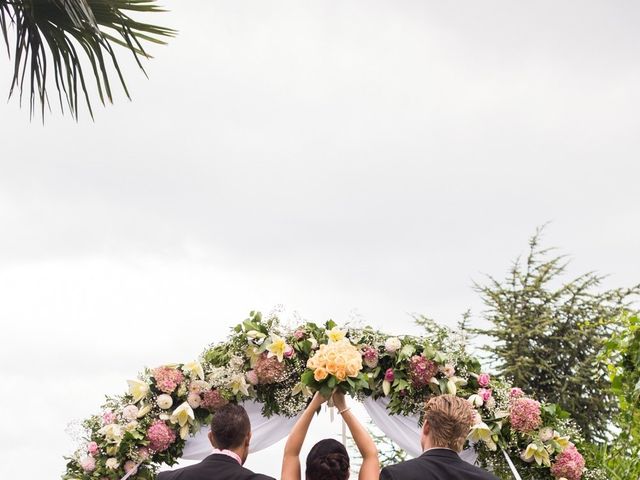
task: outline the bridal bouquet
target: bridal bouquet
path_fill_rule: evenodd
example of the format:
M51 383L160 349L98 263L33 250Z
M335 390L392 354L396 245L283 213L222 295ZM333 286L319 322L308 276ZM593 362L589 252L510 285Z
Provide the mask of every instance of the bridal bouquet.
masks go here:
M301 382L308 387L314 390L319 390L324 396L329 397L332 391L338 386L353 394L358 387L368 387L369 383L361 373L363 369L363 360L361 352L346 337L344 332L334 327L326 333L330 343L320 345L315 353L307 362L307 371L302 375Z

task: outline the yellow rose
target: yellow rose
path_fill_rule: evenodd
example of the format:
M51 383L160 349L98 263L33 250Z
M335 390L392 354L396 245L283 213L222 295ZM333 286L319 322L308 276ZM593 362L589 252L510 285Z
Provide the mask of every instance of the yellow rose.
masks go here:
M339 366L335 374L336 378L340 381L342 381L346 380L347 376L344 366Z
M319 367L314 371L314 379L317 381L321 381L327 378L328 374L327 370L325 368Z

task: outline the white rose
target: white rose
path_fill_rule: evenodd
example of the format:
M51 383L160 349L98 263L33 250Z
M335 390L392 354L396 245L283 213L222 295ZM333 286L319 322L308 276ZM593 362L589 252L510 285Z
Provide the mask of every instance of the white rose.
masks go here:
M122 410L122 415L125 420L129 422L134 420L137 418L139 410L135 405L128 405Z
M385 350L389 353L393 354L394 353L401 348L401 340L396 337L389 337L385 342Z
M169 409L173 405L173 401L170 395L166 394L162 394L157 397L156 403L160 408L165 410Z
M318 347L318 343L316 339L312 337L308 339L310 340L311 345L311 349L314 350Z
M119 464L117 459L112 457L113 458L108 458L106 461L106 466L109 470L110 469L114 470L118 468Z

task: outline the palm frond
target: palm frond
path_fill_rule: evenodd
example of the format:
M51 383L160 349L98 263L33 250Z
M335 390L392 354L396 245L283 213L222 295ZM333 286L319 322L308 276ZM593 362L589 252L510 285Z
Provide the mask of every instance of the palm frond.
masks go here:
M128 98L129 94L118 60L114 46L124 47L131 52L143 72L142 59L150 57L143 47L143 42L164 44L164 38L175 36L175 30L134 20L128 13L144 14L164 12L154 0L0 0L0 28L9 56L13 58L13 77L9 94L10 98L18 90L21 105L24 93L28 94L31 114L40 106L43 118L48 104L48 85L51 69L61 109L65 112L65 106L74 118L78 117L79 98L84 100L92 117L93 112L88 82L93 77L101 104L113 101L111 77L115 74ZM84 72L90 64L90 73Z

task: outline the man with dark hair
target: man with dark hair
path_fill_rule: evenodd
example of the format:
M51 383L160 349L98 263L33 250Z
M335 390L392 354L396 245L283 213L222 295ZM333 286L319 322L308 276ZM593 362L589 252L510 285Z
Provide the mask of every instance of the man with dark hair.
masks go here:
M213 453L197 464L175 470L160 472L156 480L275 480L271 477L254 473L242 466L246 460L249 452L249 445L251 437L251 428L249 418L244 408L235 404L228 404L215 411L211 423L211 430L208 435L211 443L214 448Z
M426 407L422 432L421 444L424 453L416 458L383 468L380 473L380 480L499 480L496 476L480 468L462 460L458 454L462 449L473 422L473 413L472 408L467 400L451 395L442 395L431 398Z

